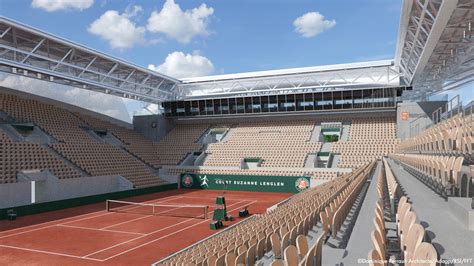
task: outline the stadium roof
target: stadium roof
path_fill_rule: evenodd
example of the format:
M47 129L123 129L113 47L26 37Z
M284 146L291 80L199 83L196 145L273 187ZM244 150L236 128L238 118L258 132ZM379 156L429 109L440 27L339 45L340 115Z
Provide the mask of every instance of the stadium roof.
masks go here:
M399 68L404 82L413 86L413 91L407 92L406 96L414 98L424 98L439 91L453 89L474 80L474 52L472 24L474 19L474 0L416 0L404 0L402 8L395 63Z
M413 86L413 91L404 91L404 98L421 99L444 90L453 89L474 80L474 50L472 24L474 16L474 0L403 0L395 59L390 60L287 69L211 76L194 78L176 79L104 54L89 48L0 16L0 71L27 76L143 101L156 103L168 100L260 95L348 89L405 86Z
M381 61L377 61L309 67L252 72L182 79L182 83L177 87L178 99L223 97L230 96L247 96L288 93L296 93L337 90L364 88L373 88L392 87L400 85L400 76L394 65L393 60L385 60Z
M22 75L86 89L116 95L122 97L151 102L158 102L172 99L173 91L179 81L176 79L113 57L73 42L42 31L1 16L0 17L0 71Z

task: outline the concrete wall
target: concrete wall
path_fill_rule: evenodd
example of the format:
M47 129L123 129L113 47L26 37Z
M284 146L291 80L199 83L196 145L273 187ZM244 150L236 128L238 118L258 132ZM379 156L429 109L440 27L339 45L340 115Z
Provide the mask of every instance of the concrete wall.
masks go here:
M0 184L0 209L14 206L18 206L27 205L31 203L31 182L17 182L19 183L14 183Z
M43 181L36 181L35 184L36 203L47 202L66 199L88 196L108 193L133 189L132 183L121 176L112 176L86 177L70 179L59 179L49 175L47 179ZM31 203L31 182L19 182L17 183L0 185L0 208L5 208L17 206L27 205Z
M168 119L161 115L148 115L144 116L134 116L133 121L133 125L135 130L143 135L147 138L154 141L159 141L175 127L175 123L173 119ZM153 123L156 123L156 127L152 127Z
M440 107L444 106L446 102L444 101L435 101L433 102L417 102L419 103L409 102L399 103L397 110L397 138L405 139L418 134L420 132L433 125L432 119L432 112ZM405 111L408 115L406 120L402 120L402 115Z
M134 187L130 184L130 185L123 181L124 178L120 176L101 176L99 177L88 177L69 179L63 179L49 178L45 181L36 182L36 202L46 202L72 198L94 195L107 193L131 189Z

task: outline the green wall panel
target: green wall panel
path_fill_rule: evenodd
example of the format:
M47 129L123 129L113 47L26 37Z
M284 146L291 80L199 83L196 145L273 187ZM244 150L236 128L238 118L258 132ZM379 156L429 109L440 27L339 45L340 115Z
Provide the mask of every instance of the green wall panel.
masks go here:
M310 187L310 178L302 176L265 176L243 175L226 175L206 174L184 173L180 177L181 188L205 189L228 190L251 191L297 193Z

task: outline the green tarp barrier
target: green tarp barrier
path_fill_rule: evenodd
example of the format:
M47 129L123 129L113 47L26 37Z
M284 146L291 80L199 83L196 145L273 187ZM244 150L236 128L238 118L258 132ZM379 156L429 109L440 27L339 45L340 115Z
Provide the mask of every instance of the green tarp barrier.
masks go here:
M205 189L226 190L249 191L270 192L274 192L297 193L310 187L310 178L302 176L265 176L243 175L226 175L206 174L182 173L180 178L181 188Z

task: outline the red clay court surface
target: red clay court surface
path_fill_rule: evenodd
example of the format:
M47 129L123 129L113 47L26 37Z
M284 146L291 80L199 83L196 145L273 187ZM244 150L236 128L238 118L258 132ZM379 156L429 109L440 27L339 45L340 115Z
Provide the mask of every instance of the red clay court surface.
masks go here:
M57 211L22 217L15 221L0 221L0 265L149 265L154 262L188 246L216 232L209 229L210 220L125 213L105 212L105 203L101 203ZM208 217L212 217L214 206L215 197L221 194L221 191L205 190L173 190L125 199L127 201L170 204L186 204L209 205ZM227 191L225 195L228 212L234 217L238 217L238 211L247 205L251 214L262 213L269 207L291 196L291 194L278 193ZM234 222L225 222L226 227L240 220L236 218Z

